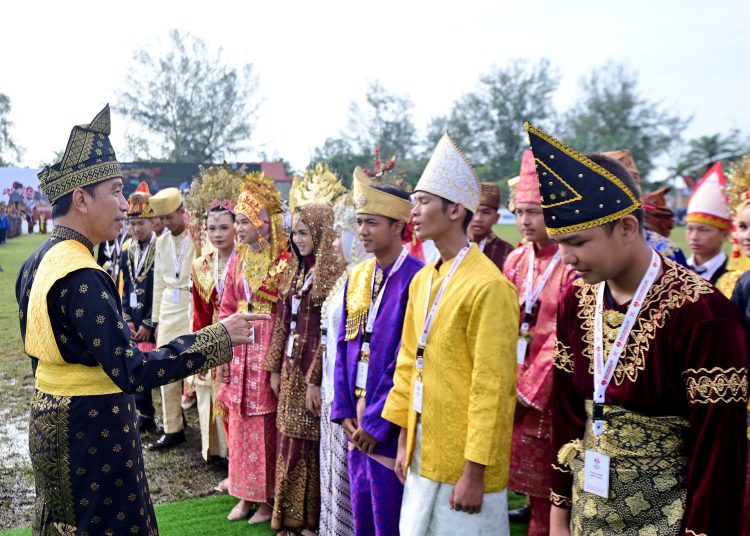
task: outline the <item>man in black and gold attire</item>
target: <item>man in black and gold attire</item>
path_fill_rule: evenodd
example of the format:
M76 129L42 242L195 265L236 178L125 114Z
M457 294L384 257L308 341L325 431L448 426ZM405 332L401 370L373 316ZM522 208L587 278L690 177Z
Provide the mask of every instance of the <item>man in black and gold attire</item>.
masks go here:
M88 125L74 126L61 162L45 168L39 175L41 187L53 204L54 232L23 264L16 286L21 332L27 354L31 357L35 380L30 419L30 452L35 479L36 499L32 527L34 535L59 534L93 535L98 534L158 534L144 470L133 394L229 361L232 357L231 344L248 343L250 322L258 316L239 315L177 339L150 353L143 353L132 340L115 283L95 261L92 250L97 243L116 238L125 222L127 203L122 194L122 174L108 138L111 129L108 105Z
M147 183L142 182L136 191L128 197L128 214L131 238L120 260L120 272L122 276L122 302L123 316L130 328L133 340L141 351L148 352L156 349L155 330L155 323L152 318L152 306L154 282L154 267L156 235L153 230L153 221L155 214L149 202L150 194ZM155 413L151 388L134 394L139 430L143 432L156 432Z

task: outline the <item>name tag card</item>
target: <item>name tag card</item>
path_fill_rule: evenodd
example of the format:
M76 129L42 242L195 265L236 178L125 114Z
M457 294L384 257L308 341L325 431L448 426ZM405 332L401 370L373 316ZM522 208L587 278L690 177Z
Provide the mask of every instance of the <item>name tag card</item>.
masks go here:
M523 337L519 337L517 343L517 365L524 365L527 351L528 343L527 339Z
M172 290L172 303L175 304L179 304L180 302L180 290L176 288Z
M419 380L415 380L414 386L413 407L415 411L421 414L422 412L423 390L423 383Z
M368 369L368 363L360 359L357 364L357 368L355 384L356 387L362 389L366 389L367 385Z
M585 456L584 479L584 491L591 493L604 498L608 498L610 467L610 456L589 450L585 450Z
M286 351L286 356L290 358L292 357L293 350L294 346L294 335L290 335L287 342Z
M131 292L129 296L129 305L132 309L133 308L137 307L138 303L137 299L137 295L135 292Z

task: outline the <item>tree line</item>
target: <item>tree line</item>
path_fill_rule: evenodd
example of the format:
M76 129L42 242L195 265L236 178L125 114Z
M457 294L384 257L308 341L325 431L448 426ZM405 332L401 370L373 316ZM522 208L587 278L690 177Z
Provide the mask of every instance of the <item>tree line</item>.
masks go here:
M339 172L343 179L349 182L354 166L372 167L375 146L385 159L396 155L398 173L407 185L415 184L438 138L447 130L469 158L481 179L502 184L517 174L521 153L528 144L522 126L526 120L547 129L583 153L630 148L647 188L669 183L678 175L701 176L716 160L732 160L750 151L750 140L737 129L686 140L682 135L693 118L683 116L664 103L647 98L639 84L637 73L623 64L611 63L592 68L579 82L578 98L569 109L559 110L553 102L562 77L558 69L546 58L535 62L517 58L502 66L494 66L481 76L473 90L459 97L448 112L432 118L421 130L414 122L412 99L389 91L378 79L369 82L364 98L351 101L346 125L312 152L312 162L323 161ZM251 62L236 67L225 62L222 49L209 47L202 39L176 29L170 31L167 51L157 54L149 46L137 49L114 108L138 126L137 132L126 132L125 155L134 160L178 162L221 162L255 147L252 129L263 107L259 79ZM24 151L12 138L11 100L0 92L0 165L6 166L21 159ZM670 163L666 172L652 173L664 160Z

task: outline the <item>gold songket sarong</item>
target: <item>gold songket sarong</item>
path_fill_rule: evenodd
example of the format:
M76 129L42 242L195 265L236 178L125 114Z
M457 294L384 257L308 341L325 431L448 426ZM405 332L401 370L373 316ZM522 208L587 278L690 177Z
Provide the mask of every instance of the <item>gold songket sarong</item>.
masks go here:
M563 446L558 453L558 462L569 467L573 474L571 529L573 535L601 536L612 535L664 536L681 534L686 502L689 422L684 418L675 416L650 417L630 411L618 406L604 406L604 432L598 437L592 433L592 400L586 400L586 409L588 417L584 439L571 442ZM584 462L586 450L593 450L610 456L609 499L584 491Z

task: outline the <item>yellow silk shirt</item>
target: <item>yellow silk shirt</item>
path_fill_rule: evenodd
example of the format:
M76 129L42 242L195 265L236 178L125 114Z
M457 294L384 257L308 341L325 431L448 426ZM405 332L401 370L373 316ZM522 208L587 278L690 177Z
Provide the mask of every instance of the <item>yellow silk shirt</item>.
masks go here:
M441 301L425 348L423 378L421 476L436 481L454 484L462 474L466 460L485 465L485 492L499 492L507 486L510 450L516 394L516 348L519 320L518 298L515 288L473 243L470 250L453 276ZM383 411L384 418L408 430L407 463L411 463L416 431L417 415L412 406L413 384L416 377L416 350L426 314L425 305L429 282L432 278L431 302L454 261L450 260L437 268L433 262L419 271L411 282L394 382Z

